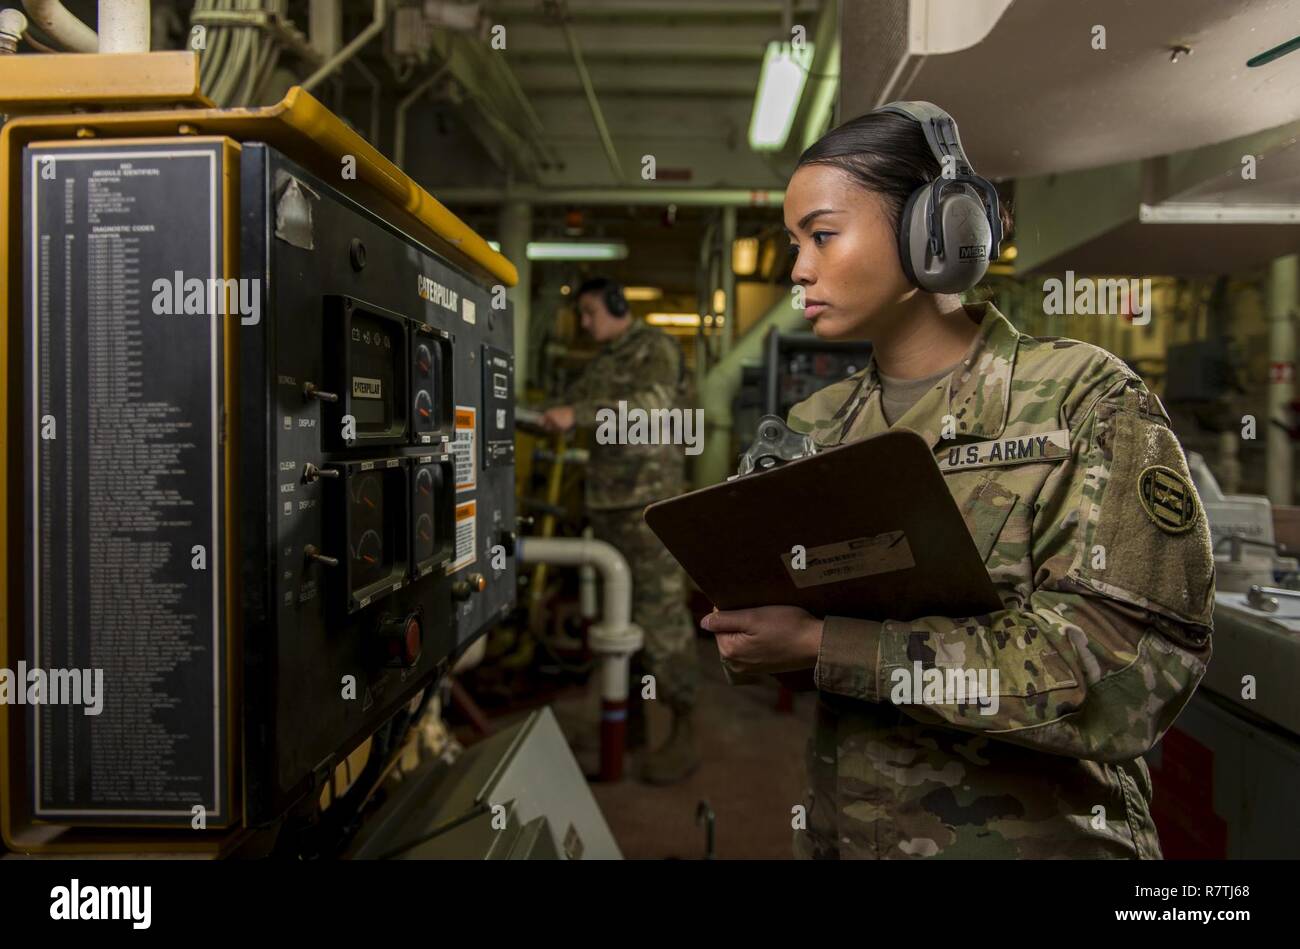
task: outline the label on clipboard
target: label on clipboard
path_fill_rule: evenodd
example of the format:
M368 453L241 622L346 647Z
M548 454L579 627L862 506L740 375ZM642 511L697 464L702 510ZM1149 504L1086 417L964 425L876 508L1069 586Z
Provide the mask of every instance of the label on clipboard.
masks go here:
M867 537L856 538L831 544L808 548L801 559L805 564L801 569L794 566L795 554L791 552L782 553L781 559L793 583L799 588L839 582L877 574L911 568L916 566L905 532L898 530Z

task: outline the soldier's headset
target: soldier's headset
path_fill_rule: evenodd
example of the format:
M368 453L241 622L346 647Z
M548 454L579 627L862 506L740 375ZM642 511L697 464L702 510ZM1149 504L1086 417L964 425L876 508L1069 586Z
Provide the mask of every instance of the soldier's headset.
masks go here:
M622 287L610 279L607 283L604 292L604 299L607 309L613 316L622 317L628 313L629 306Z
M941 169L939 177L913 191L900 216L898 247L904 273L913 284L931 293L956 293L972 288L983 278L991 261L998 259L1003 236L997 191L989 181L975 174L961 145L955 120L940 107L925 101L894 101L872 111L896 114L917 121Z

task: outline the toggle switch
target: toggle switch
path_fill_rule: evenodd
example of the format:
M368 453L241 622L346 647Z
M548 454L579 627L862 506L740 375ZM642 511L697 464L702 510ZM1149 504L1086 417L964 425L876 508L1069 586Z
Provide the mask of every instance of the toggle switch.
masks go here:
M324 554L314 545L309 544L304 547L304 553L308 560L320 563L328 567L335 567L339 566L339 559Z

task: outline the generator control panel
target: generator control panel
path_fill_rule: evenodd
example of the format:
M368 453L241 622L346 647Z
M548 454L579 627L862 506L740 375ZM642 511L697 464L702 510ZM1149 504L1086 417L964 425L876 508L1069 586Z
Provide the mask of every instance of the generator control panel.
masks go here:
M200 810L209 829L270 823L319 791L345 756L448 672L456 657L514 605L513 320L504 292L436 252L350 195L346 179L326 182L265 143L195 135L185 140L33 143L24 150L24 485L28 503L23 563L26 612L24 662L102 672L102 707L92 716L51 703L29 711L20 734L27 765L24 806L34 822L83 827L191 828Z

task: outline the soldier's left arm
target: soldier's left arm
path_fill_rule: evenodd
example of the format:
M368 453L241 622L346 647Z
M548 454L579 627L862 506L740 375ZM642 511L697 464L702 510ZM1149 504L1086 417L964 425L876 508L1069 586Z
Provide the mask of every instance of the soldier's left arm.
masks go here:
M1205 516L1193 489L1185 458L1160 405L1134 376L1109 376L1071 424L1072 454L1048 478L1038 496L1027 547L995 550L995 555L1031 558L1033 589L1025 602L1003 600L1009 609L967 619L933 616L902 622L826 617L815 677L820 690L870 701L894 701L913 718L975 731L1047 752L1103 761L1131 760L1150 749L1175 719L1201 679L1210 655L1213 605L1213 562ZM978 684L981 670L990 694L986 703L951 701L955 692L908 695L916 664L943 672L944 679Z

